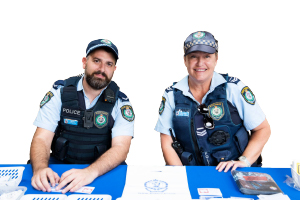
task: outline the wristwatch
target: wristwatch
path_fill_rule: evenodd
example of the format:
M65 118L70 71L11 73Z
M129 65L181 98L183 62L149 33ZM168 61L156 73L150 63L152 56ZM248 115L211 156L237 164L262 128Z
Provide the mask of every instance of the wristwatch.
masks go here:
M238 159L243 162L246 163L247 167L251 167L251 165L247 158L244 156L240 156Z

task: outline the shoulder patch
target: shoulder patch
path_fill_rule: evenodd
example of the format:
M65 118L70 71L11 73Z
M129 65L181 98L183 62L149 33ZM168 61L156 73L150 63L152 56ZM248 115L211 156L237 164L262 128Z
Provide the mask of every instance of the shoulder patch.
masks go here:
M120 91L119 90L118 96L122 102L129 102L129 98L123 93Z
M241 90L241 94L246 102L252 105L254 105L256 100L255 97L255 96L248 86L246 86Z
M160 104L159 111L160 116L163 112L164 111L166 98L164 97L162 97L161 106Z
M50 99L54 96L52 92L50 91L48 92L47 92L43 99L40 103L40 108L42 108L46 103L50 101Z
M237 84L240 80L238 78L234 77L228 77L228 83L232 83Z
M124 119L130 122L132 122L135 118L135 117L132 107L129 105L125 105L121 107L121 112Z
M53 84L53 88L57 90L58 88L58 86L61 86L59 85L64 86L64 81L63 80L59 80L57 81Z

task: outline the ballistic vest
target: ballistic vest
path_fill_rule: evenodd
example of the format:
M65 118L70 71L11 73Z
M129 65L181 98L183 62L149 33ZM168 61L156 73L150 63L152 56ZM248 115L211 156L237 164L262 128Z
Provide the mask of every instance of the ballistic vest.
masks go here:
M112 81L103 92L95 105L91 109L86 109L83 91L77 91L77 85L81 77L72 77L64 81L64 86L61 90L61 99L62 103L60 120L58 128L55 132L55 136L52 145L52 154L58 159L66 163L89 164L93 162L111 147L111 132L114 122L111 114L119 93L119 88L116 83Z
M208 107L210 116L212 117L215 125L214 129L208 129L204 127L204 115L199 112L197 108L197 103L189 97L183 95L182 91L175 88L173 90L175 105L175 109L173 117L173 126L175 133L177 139L183 148L184 152L192 153L193 157L196 161L196 165L215 166L222 161L237 160L239 156L241 156L247 146L249 138L249 134L243 125L243 122L239 116L237 110L227 99L226 90L228 78L227 74L223 76L226 82L216 87L207 97L205 103Z

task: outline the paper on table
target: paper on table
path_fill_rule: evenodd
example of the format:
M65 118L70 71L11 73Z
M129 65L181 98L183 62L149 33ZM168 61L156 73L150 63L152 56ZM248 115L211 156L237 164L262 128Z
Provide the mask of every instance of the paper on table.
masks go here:
M186 169L184 166L180 167L166 166L162 167L144 166L128 166L125 187L122 195L122 199L142 199L144 200L148 199L155 200L165 199L163 200L172 199L191 199L190 192L188 186L186 173Z
M82 193L91 194L93 191L95 187L84 186L75 191L75 193ZM66 186L62 188L59 190L55 190L55 188L56 188L58 184L54 185L56 186L51 186L51 192L62 192L62 191Z
M290 198L288 196L281 193L277 194L269 195L258 195L259 199L262 200L290 200Z

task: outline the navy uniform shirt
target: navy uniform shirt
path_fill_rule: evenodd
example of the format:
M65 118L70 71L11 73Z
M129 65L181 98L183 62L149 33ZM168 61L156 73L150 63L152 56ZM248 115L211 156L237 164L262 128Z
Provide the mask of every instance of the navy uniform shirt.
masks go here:
M35 120L34 123L35 126L54 132L60 120L61 109L62 105L60 91L62 87L58 85L57 89L52 88L51 91L53 95L49 101L41 107ZM133 136L134 130L134 113L129 111L128 116L133 115L132 118L133 120L128 121L128 120L124 118L121 112L121 107L125 105L131 106L131 104L126 96L122 97L119 97L114 106L111 114L114 120L114 124L112 130L112 138L123 135L124 136ZM82 84L83 76L79 81L77 87L77 91L83 90L84 97L86 109L92 108L97 102L99 98L103 92L106 88L104 88L101 92L91 103L86 95Z
M255 128L261 124L265 119L265 115L256 101L254 96L250 89L242 83L239 79L230 76L226 89L227 99L233 106L237 108L240 117L243 121L244 126L247 130L251 130ZM193 96L189 89L188 82L188 76L187 76L171 87L167 88L163 96L163 101L160 108L160 113L155 129L158 132L165 134L170 135L169 128L173 128L172 129L174 133L173 127L172 120L174 113L175 108L174 97L172 87L182 91L183 95L189 97L199 105L200 104ZM215 72L214 72L209 91L205 95L202 100L201 104L204 103L209 93L211 93L217 86L226 82L223 76Z

